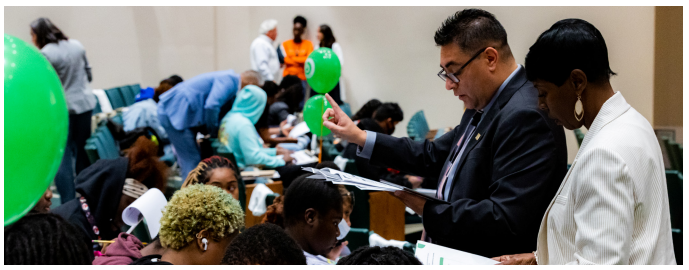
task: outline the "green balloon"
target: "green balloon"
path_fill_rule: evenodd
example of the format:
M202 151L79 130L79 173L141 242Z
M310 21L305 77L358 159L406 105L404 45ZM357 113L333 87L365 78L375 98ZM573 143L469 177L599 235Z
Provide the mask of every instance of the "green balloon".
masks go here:
M312 133L318 136L324 136L329 135L331 131L323 125L322 117L324 113L327 109L332 107L327 100L324 95L316 95L308 99L304 106L303 112L304 120Z
M305 74L308 83L314 91L323 94L330 92L338 83L341 73L341 67L339 57L329 48L320 48L314 51L309 55L305 64Z
M61 83L55 70L43 55L33 46L16 37L4 33L4 127L5 131L4 138L5 169L4 176L4 226L11 224L26 214L34 206L53 180L62 159L67 138L68 128L68 111Z

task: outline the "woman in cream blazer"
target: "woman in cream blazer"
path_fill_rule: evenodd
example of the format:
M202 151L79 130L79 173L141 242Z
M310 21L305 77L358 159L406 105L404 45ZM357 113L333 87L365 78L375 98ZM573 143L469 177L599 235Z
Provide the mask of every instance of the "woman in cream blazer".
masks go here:
M585 126L588 132L570 169L542 219L537 244L537 252L502 256L494 259L506 264L676 264L672 242L668 198L662 153L652 127L644 117L628 104L620 92L614 92L609 82L610 76L615 74L609 68L606 45L600 32L588 22L578 19L569 19L558 22L540 36L536 43L531 47L526 59L527 75L539 92L539 105L558 123L569 129Z

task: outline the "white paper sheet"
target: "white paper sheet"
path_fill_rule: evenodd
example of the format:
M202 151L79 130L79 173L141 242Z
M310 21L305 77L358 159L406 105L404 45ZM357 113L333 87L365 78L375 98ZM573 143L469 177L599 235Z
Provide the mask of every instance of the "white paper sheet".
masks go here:
M298 124L290 131L289 136L289 137L296 138L310 132L310 130L307 125L306 122L302 122Z
M461 251L422 241L417 241L417 245L415 255L424 265L494 265L499 262L482 256L481 256Z
M126 208L125 209L122 214L123 221L128 225L133 226L137 224L142 218L145 218L150 237L153 238L157 235L160 229L160 221L164 208L167 203L167 201L163 193L159 190L155 188L151 188L145 193Z
M291 154L290 156L295 159L295 164L298 165L302 165L311 163L318 162L318 158L312 156L308 154L303 150L299 151L297 151Z

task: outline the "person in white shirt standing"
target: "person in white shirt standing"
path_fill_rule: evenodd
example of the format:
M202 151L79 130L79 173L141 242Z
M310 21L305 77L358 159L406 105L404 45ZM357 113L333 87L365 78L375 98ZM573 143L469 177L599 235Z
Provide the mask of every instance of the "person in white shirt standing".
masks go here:
M250 48L251 66L252 69L259 72L266 81L274 81L274 75L280 70L280 61L279 63L277 52L272 43L276 40L277 34L277 20L270 19L262 22L259 29L259 35L252 43Z

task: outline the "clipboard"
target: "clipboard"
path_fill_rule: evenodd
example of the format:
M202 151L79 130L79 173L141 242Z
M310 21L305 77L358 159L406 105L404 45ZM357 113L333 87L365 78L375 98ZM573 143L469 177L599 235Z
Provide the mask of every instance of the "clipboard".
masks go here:
M450 204L449 202L433 197L423 194L403 186L398 185L381 179L380 182L385 184L388 185L399 188L404 191L423 198L429 201L436 202L434 203Z

